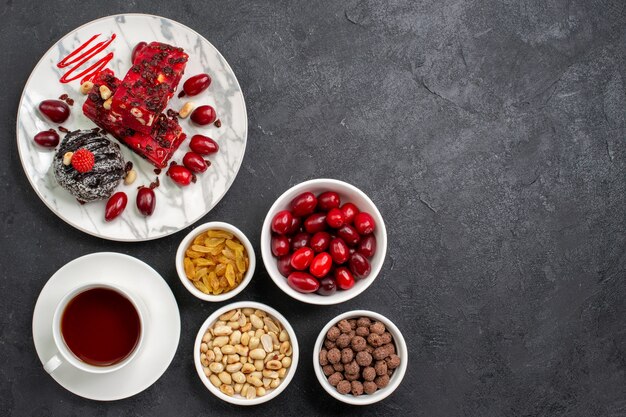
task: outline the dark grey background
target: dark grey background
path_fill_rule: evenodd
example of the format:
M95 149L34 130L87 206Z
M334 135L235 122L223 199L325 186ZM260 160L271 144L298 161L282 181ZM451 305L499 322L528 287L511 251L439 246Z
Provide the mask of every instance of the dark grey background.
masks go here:
M3 145L0 159L2 236L0 298L0 414L20 416L193 416L217 414L282 415L555 416L626 416L626 161L626 64L626 3L619 0L517 0L229 2L177 0L105 2L3 1L1 20L2 80L0 118ZM15 114L23 85L40 56L63 34L97 17L128 11L158 14L180 21L204 35L225 55L238 77L246 98L250 128L246 156L236 181L221 203L204 220L230 221L244 230L259 250L260 229L266 210L285 189L308 178L329 177L345 180L365 190L379 207L388 226L389 250L381 275L366 293L342 305L327 308L304 305L281 294L260 265L253 282L236 300L262 300L285 314L298 334L302 356L295 379L280 397L254 409L233 407L213 397L197 379L190 350L198 327L217 306L194 299L178 282L172 261L179 241L188 230L154 242L127 244L108 242L78 232L53 215L35 195L22 172L15 144ZM182 333L178 352L166 374L148 390L132 398L112 403L89 402L64 390L43 372L34 350L31 333L32 310L39 292L50 275L73 258L96 251L122 251L148 262L163 275L176 296L182 314ZM321 327L336 314L355 308L370 308L391 318L405 334L411 353L408 373L396 393L381 403L363 409L342 405L324 392L313 375L311 360L312 346Z

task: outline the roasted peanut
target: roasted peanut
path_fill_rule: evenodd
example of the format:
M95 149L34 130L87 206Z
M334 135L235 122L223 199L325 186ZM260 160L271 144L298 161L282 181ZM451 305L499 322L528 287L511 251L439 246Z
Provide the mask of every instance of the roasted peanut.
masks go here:
M87 95L92 89L94 85L94 83L90 81L86 81L80 85L80 91L83 95Z
M282 342L284 342L288 340L289 338L288 334L286 330L282 330L280 333L279 337L279 341Z
M242 334L241 333L239 330L235 330L230 336L230 338L229 343L234 346L238 345L240 343Z
M187 118L191 113L195 106L193 102L188 102L183 105L178 113L180 118Z
M235 347L227 344L221 347L221 350L223 354L228 355L235 353Z
M244 363L242 367L242 372L245 374L250 374L250 373L255 371L256 369L253 363Z
M208 367L213 373L217 374L223 371L224 370L224 366L222 363L218 362L211 362Z
M263 359L265 358L267 354L264 349L260 348L250 350L249 357L256 360L257 359Z
M103 100L108 100L112 95L112 91L105 85L100 85L99 89L100 95Z
M220 391L229 396L233 396L234 394L234 389L232 385L228 384L225 383L220 386Z
M214 374L213 374L209 376L209 378L210 382L216 387L220 387L222 383L220 379Z
M237 312L237 310L232 310L219 316L219 320L224 321L229 321Z
M71 162L73 156L73 152L66 152L63 157L63 162L62 160L63 165L68 166L72 163Z
M127 172L125 177L124 178L124 184L127 185L131 185L136 180L137 176L137 174L135 170L132 169Z
M241 372L239 371L232 373L232 378L236 383L240 383L241 384L245 383L246 379L245 375Z
M213 329L213 332L215 336L225 336L230 335L233 331L234 330L230 327L226 325L222 326L220 326Z
M235 348L235 353L239 354L241 356L248 356L249 350L249 348L241 345L236 345Z
M213 345L217 347L222 347L228 343L229 339L227 336L217 336L213 341Z
M282 367L287 368L291 366L292 361L291 357L285 356L287 357L282 358L281 362L282 366Z
M266 368L272 370L277 370L283 367L282 363L278 360L271 360L266 363Z
M263 321L255 314L252 314L250 317L250 321L255 329L262 329L264 325Z
M248 376L247 378L247 382L256 387L259 387L263 385L263 384L262 380L257 377L252 376Z
M227 372L232 373L238 372L242 369L243 365L241 362L235 362L237 363L232 363L227 365L226 368L225 368Z
M272 338L270 335L266 334L261 336L260 340L264 350L269 353L273 350L273 343Z
M267 369L264 369L262 372L262 376L265 378L272 378L270 379L278 378L278 372Z
M218 378L225 384L226 384L230 385L232 383L232 379L231 375L227 372L221 372L218 374Z

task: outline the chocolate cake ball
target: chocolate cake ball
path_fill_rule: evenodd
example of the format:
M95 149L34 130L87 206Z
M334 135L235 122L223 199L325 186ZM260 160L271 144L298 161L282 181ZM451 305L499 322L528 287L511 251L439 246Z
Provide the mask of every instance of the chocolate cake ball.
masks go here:
M68 133L62 141L53 159L53 169L55 178L59 185L65 189L81 202L108 199L125 175L125 164L118 145L112 142L97 129L84 131L79 130ZM86 172L80 172L72 164L64 165L63 160L66 153L70 152L74 153L80 149L85 149L93 154L94 158L93 167Z

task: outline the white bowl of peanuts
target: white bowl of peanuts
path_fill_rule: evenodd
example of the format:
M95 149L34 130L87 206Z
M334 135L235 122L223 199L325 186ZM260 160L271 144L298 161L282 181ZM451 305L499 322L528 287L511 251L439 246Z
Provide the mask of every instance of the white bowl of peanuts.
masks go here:
M193 356L197 372L204 385L217 397L227 402L238 405L254 405L266 402L279 395L287 386L294 376L298 362L299 354L298 345L294 330L284 317L276 310L264 304L247 301L243 301L227 305L217 310L202 324L195 340Z
M250 282L254 273L256 262L254 250L250 242L241 230L230 224L222 222L209 222L195 228L183 239L178 248L176 256L176 270L183 285L196 297L206 301L219 302L227 300L239 294Z

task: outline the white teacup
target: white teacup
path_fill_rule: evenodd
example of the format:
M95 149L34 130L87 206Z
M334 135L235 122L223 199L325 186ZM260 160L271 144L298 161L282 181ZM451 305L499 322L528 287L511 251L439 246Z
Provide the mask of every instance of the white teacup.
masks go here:
M49 373L54 372L62 363L67 363L76 368L86 372L103 374L116 371L130 363L142 347L145 331L145 310L141 302L119 286L107 284L93 283L78 287L69 293L58 303L53 317L52 326L53 338L58 352L52 356L44 365L44 369ZM94 288L103 288L115 291L129 300L134 307L139 317L140 328L140 332L138 340L132 352L120 362L106 366L97 366L89 364L79 359L68 347L64 340L61 330L61 320L68 303L81 293Z

